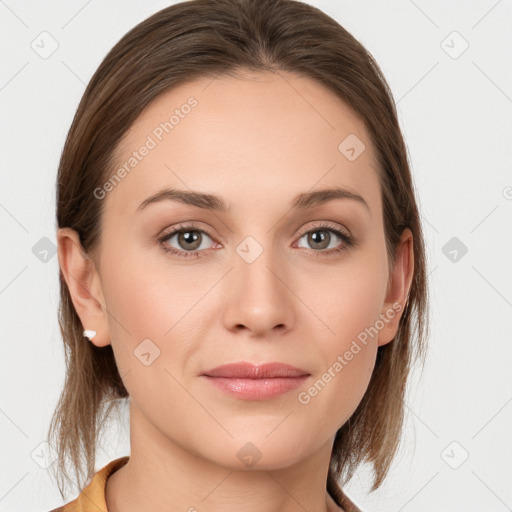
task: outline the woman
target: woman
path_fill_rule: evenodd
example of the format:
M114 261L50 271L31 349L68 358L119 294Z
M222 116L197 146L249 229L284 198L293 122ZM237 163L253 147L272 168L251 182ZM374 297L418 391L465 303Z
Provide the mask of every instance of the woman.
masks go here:
M406 151L389 87L370 54L341 25L316 8L293 0L194 0L164 8L128 32L105 57L85 91L66 140L57 179L57 232L61 293L60 323L66 351L66 382L49 430L49 442L57 447L59 477L69 478L65 463L68 458L79 479L80 496L58 510L133 511L148 510L249 511L359 511L342 489L362 461L374 465L373 491L381 485L396 452L403 420L403 401L410 364L425 355L427 296L424 242ZM123 398L130 406L130 455L115 460L94 474L96 442L104 420Z

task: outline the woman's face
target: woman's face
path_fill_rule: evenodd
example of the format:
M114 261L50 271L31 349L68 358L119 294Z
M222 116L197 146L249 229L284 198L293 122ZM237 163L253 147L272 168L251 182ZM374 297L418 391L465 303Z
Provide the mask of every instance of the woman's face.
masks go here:
M88 327L99 331L93 343L102 346L110 342L137 418L162 439L224 466L241 467L243 453L261 457L259 468L286 466L309 455L329 442L357 407L367 389L379 345L389 342L396 333L401 282L388 288L389 273L384 234L381 197L374 152L364 124L334 95L313 80L286 73L257 73L240 80L230 77L204 78L169 91L153 102L133 124L115 153L117 179L96 190L98 199L104 202L96 295L104 308L102 321ZM245 361L257 365L270 362L291 364L308 374L294 389L267 397L224 391L203 373L220 365ZM337 187L358 196L359 200L334 194L310 196ZM217 197L215 201L200 198L201 193ZM271 382L259 381L263 392ZM167 188L177 192L158 196ZM184 228L180 235L170 231Z

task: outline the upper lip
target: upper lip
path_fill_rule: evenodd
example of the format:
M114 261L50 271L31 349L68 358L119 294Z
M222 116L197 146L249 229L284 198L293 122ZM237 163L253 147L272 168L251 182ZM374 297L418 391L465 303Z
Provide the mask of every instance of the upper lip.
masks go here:
M310 375L306 371L284 363L275 362L267 363L260 365L254 365L248 362L240 362L222 365L204 372L203 375L214 377L239 378L248 378L252 379L284 377L296 377Z

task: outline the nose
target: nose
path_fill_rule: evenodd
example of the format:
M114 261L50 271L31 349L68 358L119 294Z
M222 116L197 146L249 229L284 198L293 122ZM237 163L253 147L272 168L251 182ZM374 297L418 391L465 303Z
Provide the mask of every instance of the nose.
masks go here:
M267 337L276 333L283 334L293 327L295 316L295 309L294 305L297 300L292 291L293 284L291 275L283 258L279 258L271 248L264 248L260 255L252 262L234 253L234 267L226 277L225 288L226 298L224 313L224 322L227 329L231 331L247 330L252 337Z

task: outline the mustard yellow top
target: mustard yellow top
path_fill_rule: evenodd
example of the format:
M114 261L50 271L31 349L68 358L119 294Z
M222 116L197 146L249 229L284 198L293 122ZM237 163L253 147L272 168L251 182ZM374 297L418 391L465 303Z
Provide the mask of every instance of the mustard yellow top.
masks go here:
M49 512L108 512L106 504L105 495L106 483L109 476L128 462L130 456L125 456L112 461L96 472L91 481L83 490L76 499L63 506L55 509Z

